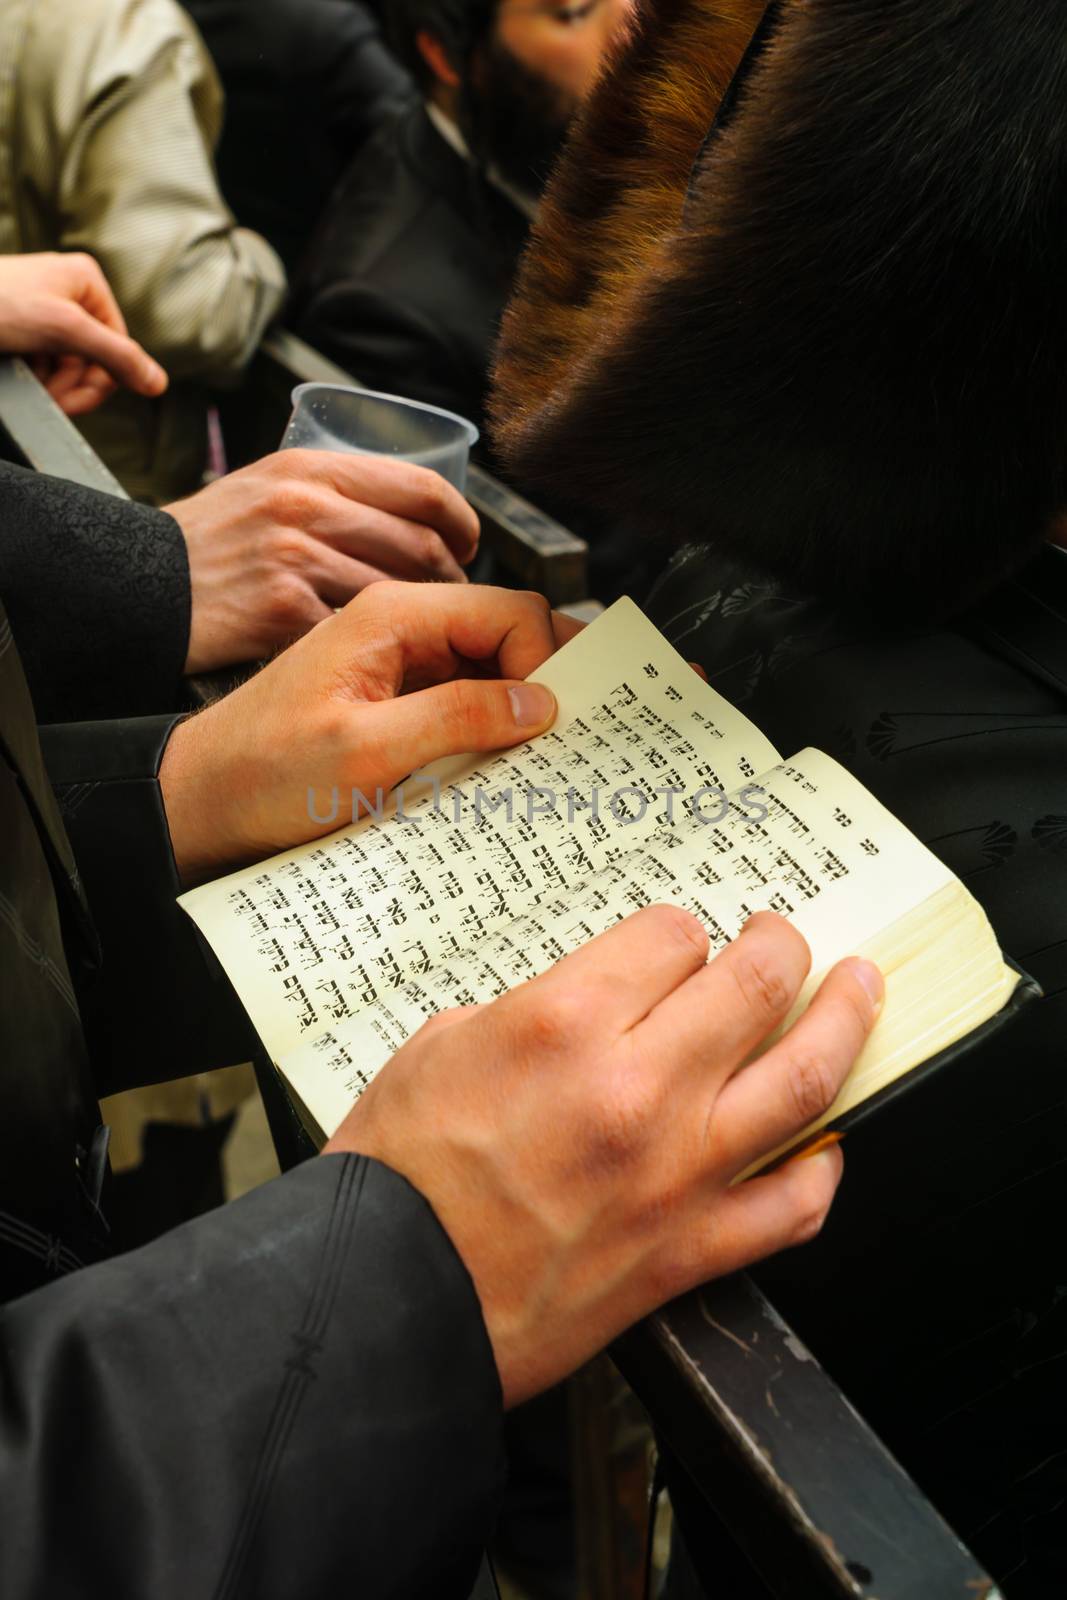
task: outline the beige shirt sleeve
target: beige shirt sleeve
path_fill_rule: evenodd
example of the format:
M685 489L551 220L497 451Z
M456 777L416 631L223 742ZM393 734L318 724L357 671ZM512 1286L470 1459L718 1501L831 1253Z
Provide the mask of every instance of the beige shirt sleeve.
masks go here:
M261 236L237 226L219 192L211 157L223 116L221 87L200 36L174 0L38 0L30 13L20 71L24 177L47 196L59 247L91 251L108 276L131 331L175 377L219 383L238 375L285 295L284 268Z

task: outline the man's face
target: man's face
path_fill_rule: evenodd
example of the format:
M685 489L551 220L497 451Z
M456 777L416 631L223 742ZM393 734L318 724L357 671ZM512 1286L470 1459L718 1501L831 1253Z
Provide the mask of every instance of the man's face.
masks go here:
M596 77L604 51L632 13L634 0L502 0L495 17L494 38L516 61L559 93L573 112L589 92Z
M503 0L496 14L493 33L475 63L472 84L482 144L487 155L512 182L531 193L540 191L576 111L593 86L604 51L632 13L634 0Z

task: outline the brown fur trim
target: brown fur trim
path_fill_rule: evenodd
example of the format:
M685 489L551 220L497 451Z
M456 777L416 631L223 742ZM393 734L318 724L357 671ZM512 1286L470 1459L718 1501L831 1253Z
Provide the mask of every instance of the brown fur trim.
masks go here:
M576 363L632 314L630 298L657 269L657 261L679 223L693 164L724 93L765 10L766 0L664 0L635 21L629 37L623 39L571 136L565 158L543 200L503 329L496 376L494 420L505 449L567 380Z
M1026 556L1067 504L1067 43L1062 0L784 0L770 40L747 76L727 126L710 140L683 215L690 164L762 6L669 0L624 51L564 155L504 324L493 409L502 453L522 482L642 523L659 542L704 536L801 585L916 608L957 606Z

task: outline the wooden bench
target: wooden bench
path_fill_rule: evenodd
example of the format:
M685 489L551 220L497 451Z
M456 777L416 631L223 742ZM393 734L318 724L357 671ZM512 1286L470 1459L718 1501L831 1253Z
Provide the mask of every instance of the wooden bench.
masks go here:
M994 1583L752 1280L740 1273L680 1299L630 1331L611 1352L691 1488L691 1503L720 1525L721 1536L778 1600L998 1600Z
M740 1274L678 1300L630 1331L611 1352L692 1491L774 1600L997 1600L992 1581L752 1281ZM0 454L36 469L121 495L119 486L21 360L0 361ZM273 444L280 437L279 408L288 416L288 390L294 378L344 378L286 335L272 337L257 366L259 380L276 383L271 423ZM285 1169L315 1154L274 1068L262 1060L256 1066L281 1165ZM573 537L533 512L536 535L517 542L556 575L580 571ZM600 1587L588 1589L586 1600L622 1600L610 1571L602 1570ZM515 499L502 489L502 516L516 520ZM484 1568L477 1600L493 1596L492 1577ZM484 475L475 474L475 488L487 505Z

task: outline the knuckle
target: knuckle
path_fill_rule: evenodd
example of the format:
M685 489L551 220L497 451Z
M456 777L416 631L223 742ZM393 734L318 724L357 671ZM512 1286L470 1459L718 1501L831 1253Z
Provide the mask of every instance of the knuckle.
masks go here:
M424 1038L433 1036L446 1029L454 1023L456 1011L452 1010L447 1010L438 1013L427 1020L420 1028L416 1036L420 1036Z
M481 522L477 512L465 501L463 505L465 526L464 533L469 551L472 555L479 547L481 536Z
M269 485L266 498L267 513L272 522L286 526L298 528L305 527L311 522L318 507L318 502L305 484L287 475Z
M315 465L315 452L302 448L294 448L276 451L257 462L249 470L264 474L272 478L284 480L296 479L311 475Z
M93 256L87 255L85 259L84 273L87 280L98 289L107 289L110 295L110 286L102 268Z
M798 1244L806 1243L815 1239L822 1230L828 1216L833 1197L832 1193L814 1200L801 1210L801 1214L794 1230L794 1241Z
M808 1052L792 1057L788 1067L787 1080L789 1098L799 1124L803 1127L825 1113L832 1104L837 1092L838 1084L827 1060L820 1055Z
M515 599L520 602L526 608L545 618L550 618L552 609L550 602L545 595L536 591L520 591L515 594Z
M267 539L266 552L269 566L274 570L289 573L299 572L308 565L311 552L307 539L297 530L284 525L271 529Z
M441 520L450 501L449 487L443 478L425 468L412 469L416 475L412 485L412 495L417 514L417 520L434 526Z
M590 1158L598 1167L610 1169L629 1164L644 1150L653 1113L654 1098L633 1074L617 1079L598 1096L597 1112L588 1134L588 1151Z
M472 736L480 733L487 719L483 698L471 692L471 685L465 680L457 679L438 686L437 694L442 723L451 730L468 730Z
M779 1020L788 1008L790 993L783 974L775 964L762 955L753 955L742 950L736 974L738 985L748 1006L758 1019L768 1025Z
M279 572L272 577L265 587L263 602L263 620L277 636L290 632L304 630L313 620L310 592L305 583L291 572Z
M58 300L48 306L43 320L48 331L57 336L72 336L80 323L78 308L69 300Z
M572 1049L586 1014L586 1006L580 993L568 991L539 996L536 1005L530 1007L524 1021L524 1031L527 1047L535 1053L558 1054Z
M361 604L364 610L375 609L382 613L394 611L403 605L411 591L410 587L395 579L384 578L378 580L361 593Z
M702 957L707 953L708 945L707 933L698 918L680 907L665 904L649 907L642 915L651 925L650 931L660 938L672 941Z
M870 1000L859 992L858 985L850 985L841 998L847 1018L847 1038L853 1053L857 1052L870 1029L872 1024L872 1006Z
M432 528L421 525L414 530L413 541L413 556L418 566L422 569L437 572L444 570L449 565L445 548L440 537Z
M344 751L352 749L352 703L328 693L315 701L315 723L317 735L326 749ZM368 783L361 763L350 766L342 755L338 765L337 776L346 815L351 804L351 796L354 789L366 789L373 799L373 783ZM371 731L365 740L361 741L360 756L376 768L384 758L379 743Z
M787 1186L789 1215L785 1238L794 1245L802 1244L814 1239L821 1232L832 1206L842 1171L841 1163L806 1161L789 1161L781 1171L783 1180Z
M444 727L449 731L449 737L470 740L474 748L483 749L498 747L507 741L507 736L501 728L502 692L500 686L476 680L457 679L439 687L440 707Z

